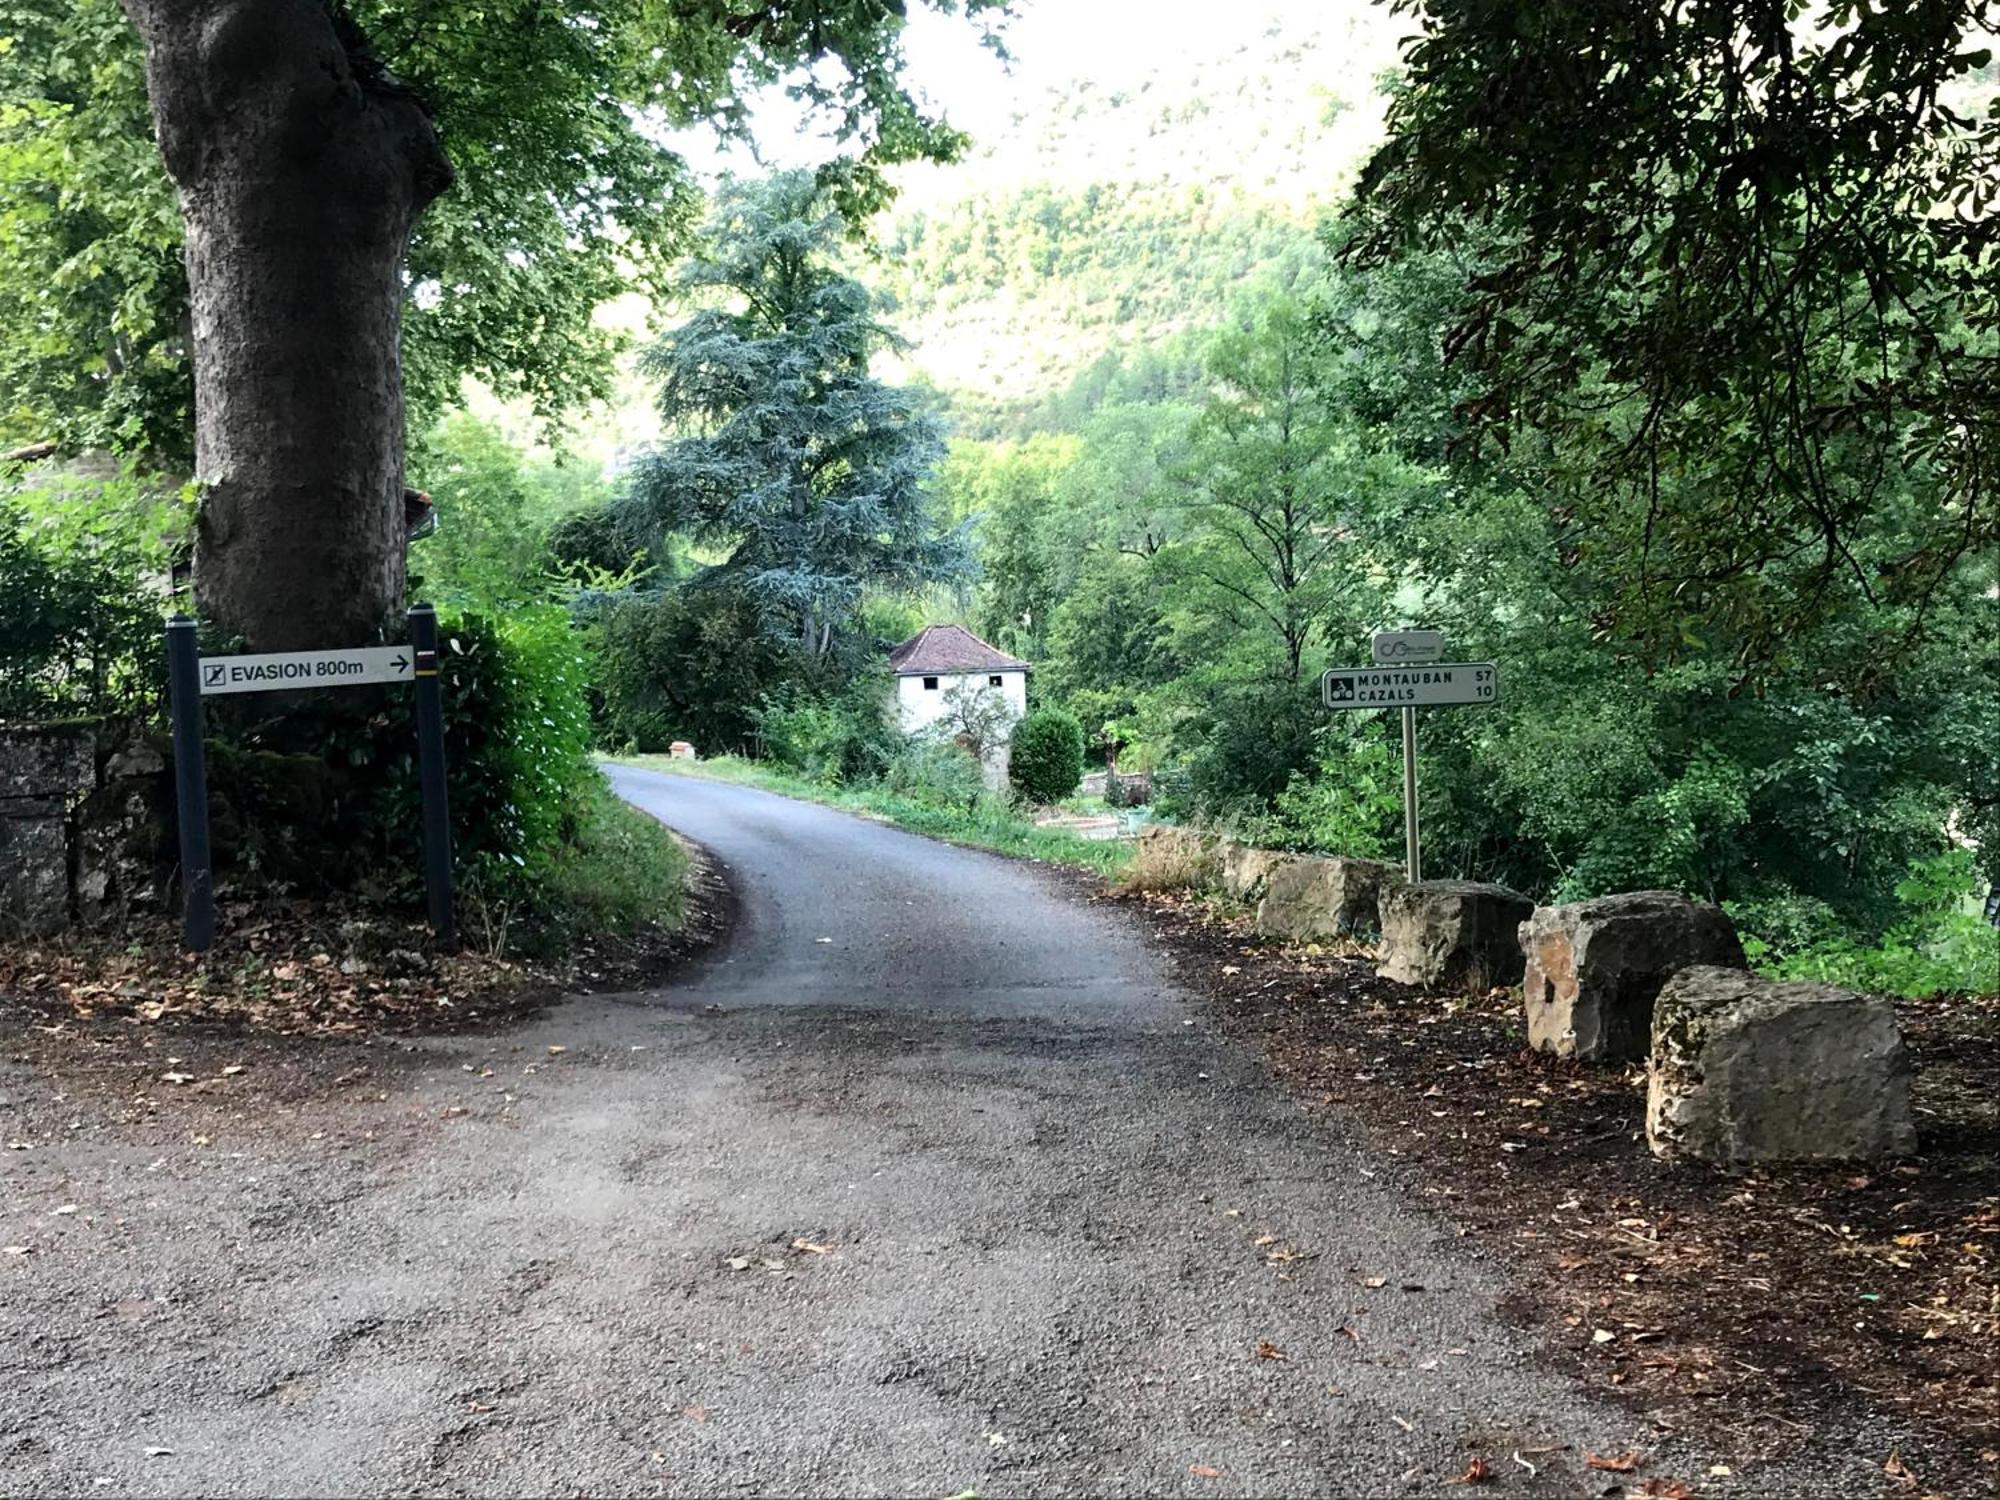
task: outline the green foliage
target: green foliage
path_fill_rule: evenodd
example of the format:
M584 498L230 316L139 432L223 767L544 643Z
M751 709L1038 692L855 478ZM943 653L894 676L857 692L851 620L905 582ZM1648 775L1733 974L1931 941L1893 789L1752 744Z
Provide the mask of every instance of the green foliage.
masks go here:
M1380 724L1357 723L1351 715L1342 715L1316 733L1315 762L1310 772L1295 772L1290 784L1275 798L1271 841L1318 852L1364 858L1385 858L1397 849L1402 813L1402 770L1400 753Z
M818 660L850 647L865 589L906 590L955 581L970 567L962 537L937 533L925 492L944 447L936 427L911 395L873 377L870 360L891 341L864 286L832 268L847 222L811 174L795 172L722 188L703 252L690 261L677 290L699 309L651 351L647 368L663 382L659 408L669 430L686 433L641 460L624 511L723 556L696 575L690 587L729 587L755 607L761 632Z
M828 185L851 212L869 212L886 200L885 165L954 154L964 143L901 84L903 15L868 0L841 0L802 12L786 6L638 6L622 3L354 0L343 8L382 63L432 110L457 172L455 188L419 221L409 249L405 366L414 411L435 413L451 401L464 374L531 399L547 418L609 393L616 342L593 318L600 304L631 288L663 293L700 209L686 162L658 143L658 129L707 124L747 139L751 92L781 76L851 154L824 170ZM186 460L191 410L178 208L153 147L138 42L114 0L7 0L0 4L0 328L0 441L57 437L70 447L120 446ZM990 0L938 0L933 9L980 13Z
M880 781L880 788L891 797L953 814L971 814L987 799L979 762L967 751L951 743L917 737L906 741L885 766Z
M0 708L0 721L110 715L150 710L164 685L163 603L146 585L170 567L169 538L184 529L184 511L130 473L108 480L61 474L0 486Z
M1993 371L2000 312L1990 275L2000 224L1987 210L2000 160L2000 116L1991 111L1993 5L1978 0L1913 7L1841 3L1812 12L1770 0L1697 0L1677 6L1406 2L1419 27L1389 119L1390 139L1362 175L1359 253L1371 265L1418 244L1447 248L1467 266L1467 295L1443 335L1480 382L1463 414L1505 445L1525 426L1549 447L1556 544L1593 568L1598 622L1659 660L1729 652L1749 675L1792 665L1797 633L1882 607L1907 610L1915 630L1970 556L2000 538L2000 517L1987 484L2000 422ZM1880 663L1896 664L1905 635L1890 632L1876 643Z
M1813 902L1803 908L1798 901L1732 904L1731 913L1744 931L1746 952L1754 966L1776 978L1823 982L1866 991L1921 997L1943 992L2000 996L2000 929L1969 908L1978 885L1970 850L1956 849L1914 864L1895 892L1903 914L1876 942L1858 941L1825 906Z
M526 892L543 879L573 840L577 810L598 777L590 758L592 728L586 689L589 667L565 610L547 604L517 609L502 617L467 613L442 619L440 660L456 857L493 891ZM418 827L414 756L402 762L385 812L404 833Z
M565 951L582 940L605 934L627 934L650 923L673 930L684 921L684 886L688 862L684 849L660 823L616 797L599 777L584 790L574 809L572 835L552 853L526 899L534 946ZM491 928L504 924L520 899L512 882L493 894L482 880L467 895L475 917Z
M411 454L411 473L432 496L438 515L437 532L418 543L413 554L411 592L446 606L496 610L549 599L557 588L550 569L550 533L570 517L601 512L605 491L600 475L578 463L523 455L495 426L463 411L451 414L433 428Z
M797 649L772 639L761 629L757 607L741 591L726 587L621 593L604 602L594 617L597 681L602 697L603 737L612 744L659 752L677 739L686 739L706 754L752 751L758 739L759 705L799 689L803 673Z
M885 704L888 687L879 672L864 675L844 691L832 697L809 697L794 693L786 700L766 704L757 717L764 753L775 764L815 782L831 785L856 784L881 775L903 750L902 738L888 722Z
M1011 743L1010 778L1017 793L1032 804L1055 804L1074 793L1083 775L1084 734L1076 716L1060 709L1041 709L1024 716L1014 728Z

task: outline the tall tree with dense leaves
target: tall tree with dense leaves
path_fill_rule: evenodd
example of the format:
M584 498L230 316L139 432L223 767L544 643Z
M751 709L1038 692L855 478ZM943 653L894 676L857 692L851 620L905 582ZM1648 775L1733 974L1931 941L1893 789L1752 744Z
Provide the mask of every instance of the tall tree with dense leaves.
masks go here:
M662 380L660 410L669 430L686 432L639 464L628 510L725 555L691 585L740 587L754 600L770 632L790 638L810 659L824 659L841 643L868 587L915 588L958 580L970 569L962 532L939 533L928 505L927 487L946 450L937 425L912 394L873 377L869 363L893 338L877 319L871 292L833 265L848 221L810 173L794 172L724 188L707 234L708 248L691 261L681 281L682 296L705 305L649 353L648 370Z
M1600 608L1599 631L1643 646L1654 661L1722 645L1759 676L1806 628L1859 604L1905 609L1907 628L1881 639L1888 658L1921 634L1968 556L2000 539L2000 299L1994 292L2000 222L1991 211L2000 162L1989 0L1890 5L1847 0L1804 9L1792 0L1398 0L1420 25L1389 120L1390 138L1362 175L1356 255L1378 263L1415 243L1451 246L1471 260L1469 305L1445 343L1481 382L1460 412L1475 433L1500 439L1531 428L1554 446L1551 508L1566 558L1602 562L1615 585Z
M94 283L93 296L31 296L40 344L103 350L98 386L133 393L142 374L171 392L174 366L191 364L195 397L194 461L205 491L197 545L197 595L211 620L263 647L367 639L401 603L405 303L414 308L410 366L433 391L474 370L556 405L603 388L610 352L590 313L620 283L656 286L684 244L694 199L683 164L650 137L657 126L712 121L742 132L748 90L787 75L858 151L837 180L859 202L879 199L883 163L956 150L960 138L920 109L900 84L902 9L864 0L784 4L403 0L118 0L144 42L146 94L184 225L186 280L160 270L162 179L140 173L109 143L136 118L129 36L105 24L111 0L7 0L0 13L0 175L35 190L27 221L38 254L61 253L71 290ZM40 130L68 135L91 149L36 158L26 149ZM935 0L942 9L988 10L993 0ZM424 210L451 187L455 205L427 222ZM112 426L139 432L167 404Z
M1260 312L1255 328L1218 334L1207 361L1218 392L1191 427L1188 460L1179 475L1188 495L1183 539L1162 556L1200 617L1227 625L1238 641L1261 643L1266 673L1289 686L1299 684L1316 641L1323 641L1339 598L1358 579L1340 560L1342 505L1353 489L1353 474L1344 465L1339 415L1324 400L1315 377L1312 329L1298 304L1279 298Z

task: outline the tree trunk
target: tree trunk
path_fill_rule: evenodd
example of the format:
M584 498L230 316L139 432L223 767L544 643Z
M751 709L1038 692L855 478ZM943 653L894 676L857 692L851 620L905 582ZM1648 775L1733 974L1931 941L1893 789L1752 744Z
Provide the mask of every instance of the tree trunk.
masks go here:
M374 639L404 602L404 421L399 342L405 249L416 216L450 183L450 170L428 117L321 0L120 0L145 42L149 92L162 156L181 193L192 316L196 409L196 474L203 487L196 546L196 594L204 617L260 650L352 645Z

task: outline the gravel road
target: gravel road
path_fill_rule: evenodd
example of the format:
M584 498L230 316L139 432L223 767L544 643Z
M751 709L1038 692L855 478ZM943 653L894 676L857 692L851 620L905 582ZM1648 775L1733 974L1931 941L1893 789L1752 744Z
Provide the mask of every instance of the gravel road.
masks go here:
M1138 927L1042 871L747 789L621 769L619 791L714 851L742 902L733 936L659 992L574 1000L504 1034L365 1044L256 1042L153 1028L26 1036L0 1073L0 1248L0 1310L0 1491L19 1494L315 1494L1390 1495L1446 1492L1477 1456L1498 1476L1485 1493L1598 1493L1613 1476L1582 1471L1582 1452L1649 1451L1648 1469L1727 1494L1704 1455L1583 1394L1495 1316L1505 1289L1386 1160L1306 1119L1250 1053L1220 1039Z

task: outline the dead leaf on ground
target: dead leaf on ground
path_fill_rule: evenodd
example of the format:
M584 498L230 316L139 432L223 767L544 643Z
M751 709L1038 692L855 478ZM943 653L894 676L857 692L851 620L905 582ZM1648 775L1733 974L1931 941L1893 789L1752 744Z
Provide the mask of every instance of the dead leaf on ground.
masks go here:
M1622 1473L1634 1472L1643 1461L1642 1455L1633 1451L1619 1455L1605 1456L1592 1452L1586 1453L1586 1466L1593 1470Z
M1465 1472L1448 1483L1455 1485L1465 1485L1489 1483L1497 1478L1496 1473L1483 1457L1476 1456L1471 1459Z
M1217 1468L1203 1464L1190 1464L1189 1469L1190 1474L1196 1477L1211 1479L1220 1478L1220 1472Z
M1918 1482L1916 1477L1901 1460L1899 1450L1894 1450L1882 1466L1884 1474L1904 1485L1915 1486Z
M1378 1276L1364 1278L1361 1284L1365 1287L1371 1289L1379 1289L1387 1285L1387 1278Z
M825 1256L834 1254L834 1246L816 1243L803 1238L796 1238L791 1243L791 1248L796 1251L816 1255Z
M1663 1500L1694 1500L1694 1492L1686 1485L1679 1481L1658 1477L1646 1479L1641 1487L1642 1493Z
M1259 1341L1256 1347L1257 1357L1264 1360L1284 1361L1289 1358L1284 1351L1269 1340Z

